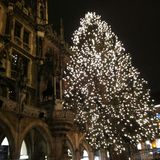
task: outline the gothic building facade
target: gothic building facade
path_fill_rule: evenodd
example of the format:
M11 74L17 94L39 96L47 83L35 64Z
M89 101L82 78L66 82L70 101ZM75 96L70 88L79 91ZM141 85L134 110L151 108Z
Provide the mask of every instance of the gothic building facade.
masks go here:
M65 65L65 61L70 53L63 38L63 28L61 28L61 34L57 35L48 23L48 4L47 0L0 0L0 160L16 160L20 159L37 160L73 160L88 159L92 160L100 154L101 154L101 159L107 159L107 154L104 152L93 152L84 140L83 135L75 128L73 123L74 115L69 112L63 111L63 107L62 103L63 99L63 85L62 80L63 68Z

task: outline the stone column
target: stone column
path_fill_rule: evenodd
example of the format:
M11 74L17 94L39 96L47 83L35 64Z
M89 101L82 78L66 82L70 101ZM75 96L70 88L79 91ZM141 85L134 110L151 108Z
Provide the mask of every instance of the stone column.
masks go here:
M101 160L109 160L108 156L107 155L107 150L103 149L104 150L101 150L100 154L101 152Z
M77 149L75 151L75 160L80 160L81 158L80 151L81 150Z
M64 110L54 110L52 114L52 122L50 124L50 129L52 133L53 139L53 154L55 157L55 159L53 160L64 160L66 153L65 147L66 145L66 135L69 130L73 127L73 120L74 118L72 113L63 111Z
M8 53L6 61L6 76L9 77L11 76L11 64L9 55L11 55L12 51L10 48L8 51Z
M11 157L8 159L13 160L19 160L20 155L15 153L9 156Z
M12 143L11 145L10 143L10 155L9 159L10 158L9 160L19 160L20 156L21 147L22 143L21 137L22 135L21 136L22 130L22 125L21 121L22 123L21 119L22 120L19 116L18 114L15 120L15 129L16 129L13 136L14 138L14 139Z
M56 135L54 135L53 140L53 145L54 143L52 154L53 152L53 157L55 157L50 159L52 160L59 160L63 159L63 150L64 138L60 136Z
M30 58L28 65L28 74L27 72L29 82L28 83L31 87L32 83L32 60Z
M19 147L15 146L17 147L13 147L13 145L10 149L10 154L9 159L12 160L19 160L20 155L20 151Z
M94 155L93 151L90 151L89 154L89 160L94 160Z

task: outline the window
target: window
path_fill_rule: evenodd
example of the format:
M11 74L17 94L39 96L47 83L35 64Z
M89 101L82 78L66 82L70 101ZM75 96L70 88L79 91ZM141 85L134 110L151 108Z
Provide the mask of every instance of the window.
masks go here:
M18 100L17 99L16 90L16 88L9 88L8 91L8 98L14 101Z
M142 149L142 147L141 143L138 143L137 145L137 149L140 150Z
M17 69L18 61L19 58L17 54L12 54L11 63L11 76L12 78L16 78L17 74L16 76L17 73Z
M83 154L81 160L89 160L87 151L85 150L83 150Z
M22 27L20 23L16 22L15 21L15 25L14 36L20 38L21 38L21 31Z
M27 149L25 141L23 141L22 144L20 154L20 160L24 160L29 158L28 157Z
M4 146L9 146L9 143L7 137L5 137L2 142L1 145Z
M5 159L6 160L8 159L9 153L9 143L7 137L5 137L2 142L0 146L0 154L1 158Z
M30 39L30 33L28 31L24 30L23 37L23 46L25 50L30 51L29 43Z
M28 33L25 29L24 31L23 38L23 42L27 44L29 44L29 31Z
M23 25L16 21L15 24L14 35L14 39L15 43L19 45L20 47L24 47L22 48L26 50L26 51L30 51L30 32L28 30L27 31Z
M72 157L72 153L70 149L68 149L68 160L73 160Z
M12 52L11 67L11 77L16 79L19 74L21 74L25 77L29 76L28 75L28 68L29 60L25 57L21 55L18 53L14 52L13 54Z
M20 23L16 22L15 23L14 36L14 41L19 45L21 45L22 44L21 39L21 35L22 25Z
M94 160L100 160L100 153L101 152L97 151L93 154L96 154L94 156Z
M159 148L160 148L160 139L156 139L156 147Z
M44 9L42 5L40 7L40 18L43 19L45 18L44 13Z
M152 143L151 145L150 141L146 141L145 144L145 149L149 149L147 150L152 149Z

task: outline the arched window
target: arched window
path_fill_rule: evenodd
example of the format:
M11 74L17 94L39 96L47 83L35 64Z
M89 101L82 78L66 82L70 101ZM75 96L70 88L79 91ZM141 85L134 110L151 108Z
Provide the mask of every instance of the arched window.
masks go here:
M0 146L0 157L4 159L8 159L9 153L9 143L7 137L5 137L2 142Z
M72 157L72 153L70 149L68 147L68 160L73 160Z
M42 5L40 5L40 17L42 20L45 19L45 15L44 12L45 14L44 10L44 6Z
M100 160L100 152L98 151L96 151L94 156L94 160Z
M83 150L83 154L81 160L89 160L88 154L86 150Z
M7 137L5 137L2 142L1 145L2 146L9 146L9 143Z
M147 150L152 149L152 145L150 141L149 140L145 142L145 149L149 149Z
M23 141L22 144L20 154L20 160L24 160L28 159L28 156L27 149L25 141Z
M156 139L156 148L160 148L160 139Z
M138 143L137 145L137 149L140 150L142 149L142 147L141 143Z

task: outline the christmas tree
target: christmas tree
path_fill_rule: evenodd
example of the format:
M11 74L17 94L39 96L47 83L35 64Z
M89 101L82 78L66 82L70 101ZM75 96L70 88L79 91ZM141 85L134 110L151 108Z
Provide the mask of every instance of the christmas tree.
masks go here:
M86 138L88 142L94 149L107 148L110 146L116 151L120 153L125 149L125 144L136 144L146 139L153 139L155 135L155 129L153 126L155 119L155 115L153 105L150 99L150 92L147 87L147 83L144 79L140 77L140 74L132 64L130 54L125 52L123 45L116 35L112 31L110 26L106 22L101 20L101 16L97 15L94 13L87 13L80 21L80 27L73 33L73 44L71 47L72 55L70 56L70 60L64 73L65 77L66 85L64 93L65 99L65 109L72 110L75 114L75 122L79 128L86 134Z

